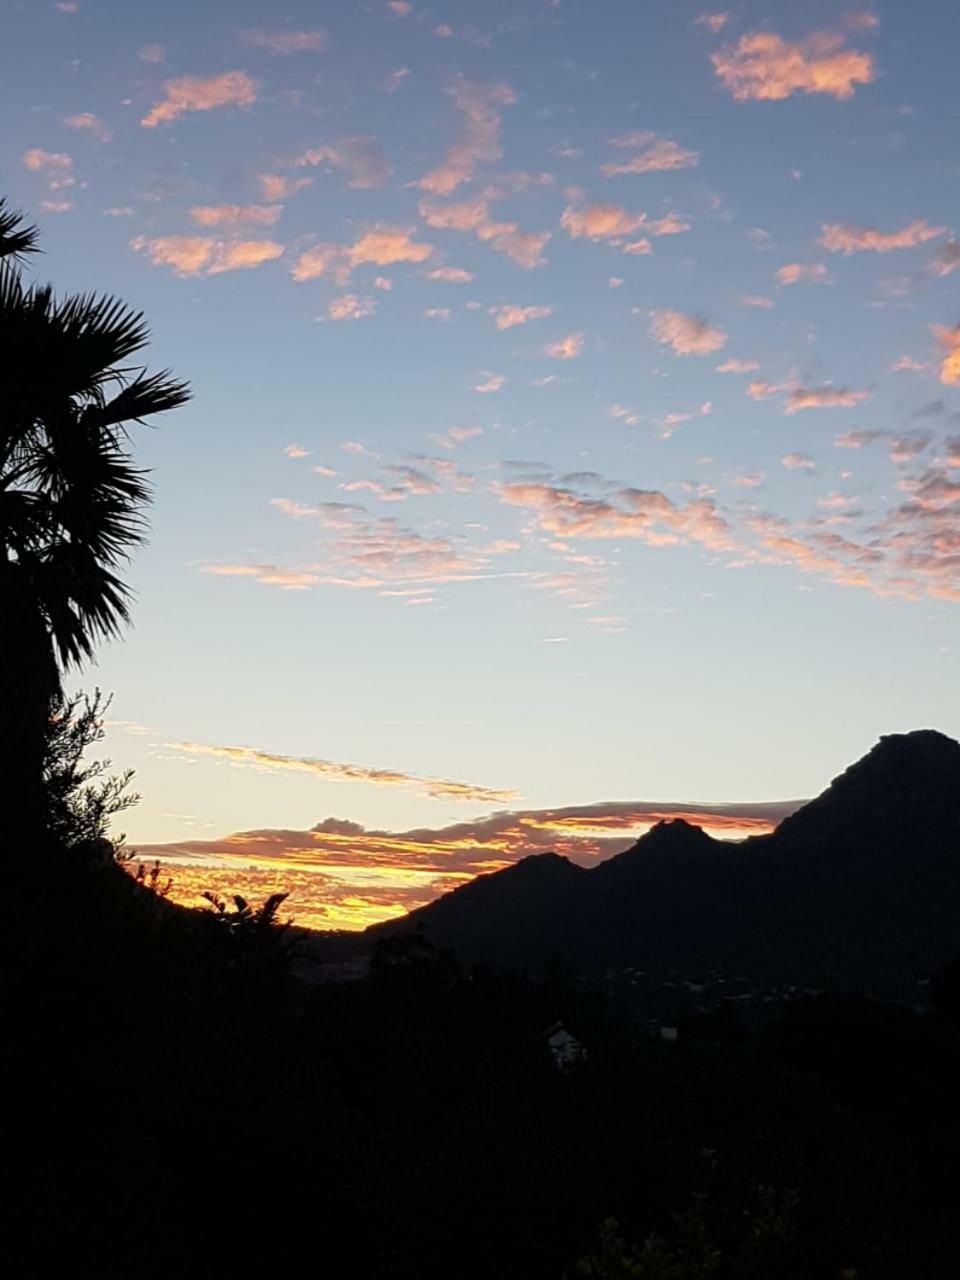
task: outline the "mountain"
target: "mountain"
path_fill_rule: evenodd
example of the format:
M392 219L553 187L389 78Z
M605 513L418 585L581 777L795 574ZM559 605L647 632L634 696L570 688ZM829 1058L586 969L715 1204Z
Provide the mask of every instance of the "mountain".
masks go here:
M383 936L423 928L434 945L452 949L464 960L542 969L559 960L582 970L621 965L660 970L742 972L762 982L786 982L866 991L896 999L916 996L916 985L960 950L960 744L933 730L885 736L868 754L834 780L822 794L783 821L774 833L737 843L717 840L682 820L660 822L629 849L588 871L555 854L534 855L503 871L484 876L397 921L371 927L364 936L367 947Z

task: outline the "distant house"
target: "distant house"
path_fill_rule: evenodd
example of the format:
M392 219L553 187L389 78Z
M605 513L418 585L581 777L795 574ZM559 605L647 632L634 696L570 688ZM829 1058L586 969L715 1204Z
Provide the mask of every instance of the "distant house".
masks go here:
M562 1071L568 1071L587 1057L585 1046L565 1028L562 1022L556 1022L543 1033L543 1037L556 1067Z

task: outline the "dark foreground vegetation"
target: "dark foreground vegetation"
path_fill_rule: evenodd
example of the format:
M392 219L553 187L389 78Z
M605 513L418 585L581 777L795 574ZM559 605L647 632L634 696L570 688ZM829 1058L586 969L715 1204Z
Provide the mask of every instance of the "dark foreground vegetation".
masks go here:
M676 1039L654 1037L634 983L559 965L517 970L475 957L510 899L509 937L523 933L512 890L477 888L405 932L380 931L369 940L369 974L356 982L317 982L319 953L282 922L282 894L261 905L214 901L201 913L171 905L159 868L130 875L109 824L127 803L126 780L85 759L99 737L102 702L65 699L62 677L127 617L119 565L140 536L147 483L130 458L126 428L186 399L182 384L128 366L147 338L142 319L108 298L55 299L50 290L23 284L20 259L35 249L35 232L0 204L0 349L6 362L0 417L0 659L5 679L0 721L6 864L2 943L4 1254L13 1275L147 1276L281 1274L623 1280L946 1280L960 1272L957 1155L960 1060L960 965L945 966L925 988L922 1011L837 992L781 999L753 1022L728 1000L678 1021ZM808 868L805 918L786 910L789 884L763 898L771 932L765 979L784 979L783 931L826 930L830 947L794 952L832 966L851 916L812 917L812 904L833 873L823 845ZM897 844L882 878L883 922L905 920L891 974L915 978L926 951ZM942 895L949 887L955 793L942 821L906 825L937 832L935 873L920 904L946 939ZM666 877L632 858L618 872L636 902ZM844 872L846 906L862 883L868 840ZM815 829L836 834L836 804L813 811ZM867 812L874 804L856 776L844 792ZM571 1056L560 1062L548 1036L562 1024ZM444 928L468 940L461 962L445 947ZM629 959L619 932L613 958ZM461 914L480 895L484 912Z

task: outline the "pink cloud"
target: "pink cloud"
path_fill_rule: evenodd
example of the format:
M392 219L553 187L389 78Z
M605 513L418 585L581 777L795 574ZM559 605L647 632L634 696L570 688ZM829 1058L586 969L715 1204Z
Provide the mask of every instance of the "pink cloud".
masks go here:
M170 266L177 275L213 275L236 270L253 268L280 257L283 252L283 246L271 240L222 241L209 237L177 235L150 239L140 236L131 241L131 245L137 252L145 252L153 265Z
M601 166L601 173L606 177L643 174L651 172L670 171L698 166L700 157L698 152L684 148L675 142L658 136L651 132L642 131L612 139L610 145L637 151L628 160L616 163L608 163Z
M545 305L534 305L523 307L511 304L507 304L490 308L487 313L494 317L497 330L505 330L528 323L533 320L550 317L553 313L553 307Z
M775 305L772 299L763 296L755 295L743 295L738 300L738 305L749 308L758 309L773 309Z
M933 332L940 346L944 353L941 360L939 372L940 381L946 385L960 385L960 324L951 328L934 324Z
M370 136L354 136L344 138L332 145L307 150L293 162L299 166L314 166L326 163L347 175L349 187L357 189L367 189L382 186L392 173L392 168L378 139Z
M817 32L796 42L788 42L772 32L751 32L711 56L717 77L736 100L783 100L796 93L829 95L839 100L847 100L854 95L856 86L871 83L877 75L871 54L845 48L846 36L838 32Z
M257 29L251 29L242 32L240 37L243 42L251 46L264 49L274 55L288 56L299 53L314 52L324 52L327 47L327 36L323 30L295 32L267 32Z
M729 338L723 330L710 325L704 318L669 310L655 310L651 312L650 335L659 343L670 346L678 356L710 354L722 348Z
M190 215L194 222L203 227L210 227L252 225L271 226L276 223L282 212L282 205L248 205L224 204L217 206L195 206L190 211Z
M790 391L786 403L785 412L789 415L812 408L845 408L854 407L868 398L871 393L867 390L855 390L827 385L808 388L798 387Z
M781 464L788 469L812 471L816 469L816 465L813 460L809 456L796 452L792 452L785 455L781 458Z
M753 360L732 358L726 361L720 365L716 366L716 372L724 374L739 373L737 374L752 372L756 370L760 367L757 361Z
M477 393L487 394L499 392L502 388L506 380L505 376L486 372L483 381L475 386L474 389Z
M296 194L301 190L312 185L313 179L308 177L299 177L295 178L272 174L258 174L257 179L263 199L271 203L284 200Z
M931 227L922 219L918 219L898 230L888 233L872 228L863 228L843 223L824 224L818 243L831 252L849 255L856 252L867 251L882 253L915 247L947 233L945 226Z
M474 278L473 273L462 268L448 267L438 267L426 272L426 278L435 281L456 284L463 284L472 282Z
M330 243L317 244L300 255L293 267L292 274L295 281L302 282L330 273L338 283L344 283L356 267L365 264L385 266L404 262L421 263L432 257L435 251L432 245L414 240L412 228L378 226L361 235L355 243L347 246Z
M933 273L941 278L949 275L960 267L960 241L952 239L940 247L931 264L930 268Z
M30 171L44 174L50 191L55 191L76 186L72 158L64 153L52 153L39 148L31 148L22 155L22 163Z
M630 214L623 206L607 203L599 203L580 207L568 206L561 215L561 224L572 238L585 238L597 241L601 240L618 241L638 230L646 221L646 213Z
M142 128L154 128L161 124L169 123L190 112L201 112L228 106L248 108L257 100L258 83L244 72L234 71L206 78L187 76L165 82L163 99L155 105L141 121Z
M469 200L444 204L426 200L420 203L420 212L426 223L433 228L473 233L479 241L504 254L523 268L528 269L544 265L542 251L551 238L551 232L534 233L524 232L516 222L496 222L491 218L488 197L477 197Z
M723 30L730 20L730 16L729 12L718 12L708 13L706 12L699 15L695 21L695 25L708 29L711 33L716 34Z
M801 283L825 283L829 279L827 268L822 264L818 263L806 265L797 263L789 263L778 269L776 276L779 283L786 287Z
M108 142L113 138L112 130L97 116L89 111L65 118L64 122L70 129L87 131L101 142Z
M333 320L355 320L371 316L376 313L376 303L371 299L365 299L352 294L345 294L330 301L328 305L328 317Z
M584 335L580 333L572 333L559 340L548 344L544 348L544 354L551 358L561 360L568 360L576 358L582 354L584 343Z
M484 84L467 80L460 76L449 89L455 108L464 116L464 137L449 148L444 162L414 184L433 195L446 196L473 178L478 164L495 162L501 157L500 136L501 118L498 108L515 104L515 94L507 85L500 83Z

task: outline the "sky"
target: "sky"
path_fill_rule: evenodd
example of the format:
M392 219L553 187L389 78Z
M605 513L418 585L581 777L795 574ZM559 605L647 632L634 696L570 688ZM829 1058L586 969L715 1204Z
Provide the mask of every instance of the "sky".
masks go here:
M288 4L9 0L0 60L0 190L41 225L44 255L32 269L64 291L109 290L145 312L154 333L148 361L192 382L192 404L133 435L156 488L150 543L130 563L134 626L73 682L113 693L106 746L116 767L135 767L142 799L122 823L139 856L170 858L175 897L194 904L201 889L290 892L289 913L311 926L362 928L528 853L554 848L588 865L623 848L658 817L682 814L732 839L768 829L886 734L929 726L960 737L960 241L955 60L960 12L953 0L850 6L827 1L747 0L722 11L679 0L514 0Z

